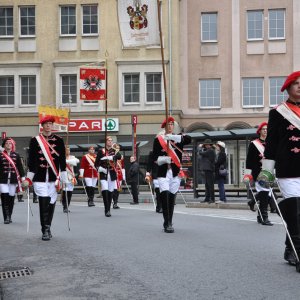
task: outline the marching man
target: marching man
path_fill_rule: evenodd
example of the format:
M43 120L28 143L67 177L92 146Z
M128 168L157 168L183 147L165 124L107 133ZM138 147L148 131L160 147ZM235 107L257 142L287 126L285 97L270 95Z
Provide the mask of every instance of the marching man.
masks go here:
M176 194L179 188L181 180L179 176L181 166L183 147L191 142L191 137L187 135L173 134L174 128L174 117L167 117L169 118L162 123L161 128L165 129L164 133L157 135L154 141L153 148L153 160L157 163L158 167L157 177L160 190L160 198L162 202L162 205L164 221L163 225L165 233L173 233L174 229L172 226L172 221Z
M113 192L117 187L116 183L117 177L116 167L115 165L116 161L121 159L121 154L112 147L113 141L111 137L107 135L106 139L105 148L100 149L97 154L97 157L95 163L95 167L97 168L100 175L100 180L103 199L104 207L104 212L106 217L111 217L110 209L112 200L112 196Z
M268 123L264 122L259 125L256 133L260 136L251 142L249 146L246 161L246 168L243 182L244 181L246 184L250 184L255 181L255 188L257 192L256 196L256 200L259 201L259 207L263 220L261 217L258 213L257 222L263 225L267 225L272 226L273 224L269 221L268 216L268 205L271 199L269 196L270 188L262 187L257 181L257 177L261 170L262 162L263 157L264 159L265 144L266 146L265 140L267 136L267 131ZM247 202L251 210L254 210L254 206L255 202L254 199Z
M11 138L5 138L2 143L2 147L0 151L0 186L3 216L4 220L4 224L8 224L12 222L11 216L13 211L16 188L20 192L22 191L21 180L24 180L24 171L22 162L19 154L15 152L15 141Z
M71 200L74 187L77 183L77 182L74 171L74 166L75 166L79 163L79 159L72 155L70 155L70 149L68 145L66 148L66 168L68 179L69 182L67 184L63 191L62 196L63 212L66 213L68 212L68 208L70 205ZM68 201L68 205L67 206L66 200Z
M98 173L96 168L95 167L95 163L96 157L95 150L93 146L88 147L88 154L84 155L82 158L80 166L79 174L79 178L85 181L85 187L86 193L88 197L88 206L90 207L95 206L94 201L94 189L96 186L98 178Z
M288 99L269 111L268 130L264 155L265 158L262 162L262 170L258 177L262 184L265 182L272 182L275 180L274 169L276 170L276 176L278 180L278 184L284 199L278 204L286 224L298 256L300 255L300 71L296 71L288 76L281 89L282 93L287 89ZM286 237L284 259L291 264L296 264L296 259L291 244Z
M39 201L40 218L42 233L42 240L49 240L52 238L51 227L57 196L57 192L60 188L60 182L62 182L65 186L68 182L66 168L66 164L65 147L63 139L52 133L54 118L51 116L46 116L39 121L42 127L42 133L35 137L31 138L29 147L28 168L27 177L23 183L24 187L28 188L28 186L33 184L34 191L38 197Z

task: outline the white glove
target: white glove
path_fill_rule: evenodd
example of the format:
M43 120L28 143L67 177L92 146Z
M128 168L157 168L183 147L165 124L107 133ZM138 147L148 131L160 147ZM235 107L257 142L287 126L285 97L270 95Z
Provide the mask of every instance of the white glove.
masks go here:
M126 180L126 174L125 169L122 169L122 177L125 182Z
M30 181L32 181L35 174L35 173L28 171L27 174L26 178L30 179Z
M273 174L274 174L274 170L275 162L274 160L264 159L262 159L262 170L266 170L272 173Z
M182 139L182 135L167 134L166 136L165 134L165 140L171 140L175 142L176 143L180 143Z
M158 167L159 166L160 166L164 164L170 164L171 162L171 158L168 156L159 156L157 160Z
M69 183L68 176L67 177L67 172L66 171L62 171L61 173L60 171L60 178L63 184L65 184Z
M105 156L100 159L102 160L107 160L112 161L113 160L113 156Z
M79 177L82 178L83 178L84 173L84 169L80 169L79 172Z
M101 173L107 174L107 169L100 166L98 169L98 172Z
M0 146L0 152L3 152L4 150L4 148Z
M69 165L76 166L79 162L79 161L76 157L72 157L68 159L66 159L66 163L71 164Z

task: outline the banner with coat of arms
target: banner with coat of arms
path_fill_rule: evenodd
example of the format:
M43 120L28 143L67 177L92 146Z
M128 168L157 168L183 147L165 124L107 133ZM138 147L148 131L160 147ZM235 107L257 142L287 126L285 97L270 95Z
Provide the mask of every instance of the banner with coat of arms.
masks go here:
M80 68L80 100L89 101L101 100L105 100L107 99L106 82L106 74L107 70L105 68L93 67L84 67Z
M157 0L118 0L118 10L119 26L123 44L124 47L156 46L160 45L158 17Z
M53 124L53 130L56 131L67 132L68 128L69 116L69 109L63 108L58 108L47 106L39 106L38 109L39 116L39 120L40 120L46 116L50 116L54 117L55 120Z

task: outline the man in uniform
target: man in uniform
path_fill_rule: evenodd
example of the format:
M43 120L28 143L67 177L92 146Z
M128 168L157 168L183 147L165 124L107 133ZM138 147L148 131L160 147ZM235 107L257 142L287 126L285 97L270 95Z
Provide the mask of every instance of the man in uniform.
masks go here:
M69 183L64 187L63 188L62 196L63 212L66 213L68 212L68 208L66 208L70 206L70 204L74 187L77 183L77 182L74 171L74 166L75 166L79 163L79 159L72 155L70 155L70 149L68 145L66 148L66 169ZM67 204L66 200L67 202L68 200L68 206Z
M274 172L274 167L276 171L276 175L279 187L283 196L283 200L279 204L282 215L285 221L298 255L300 255L300 70L289 75L283 85L281 91L287 90L289 96L287 100L283 102L269 112L268 129L264 154L265 159L262 162L262 170L258 177L262 184L265 182L271 182L275 179ZM288 238L286 238L286 246L284 254L284 259L293 265L297 261Z
M27 178L23 184L26 188L33 183L34 190L39 200L40 219L42 234L42 240L49 240L52 238L51 227L57 196L57 192L60 188L60 180L64 185L68 182L67 178L65 148L64 142L62 138L52 133L54 118L50 116L46 116L39 121L42 127L42 133L35 137L31 138L29 147L28 168Z
M153 157L153 151L150 151L148 156L147 171L146 173L145 180L148 184L151 184L151 179L152 177L154 187L154 191L156 196L156 212L158 213L162 213L162 203L161 203L159 187L157 176L158 167L156 163L154 162Z
M79 178L85 181L85 187L86 193L88 197L88 206L90 207L95 206L94 201L94 189L96 186L98 178L98 173L96 168L95 167L95 163L96 157L95 150L93 146L90 146L88 150L88 154L84 155L82 158L80 166L79 174Z
M261 162L264 157L265 145L266 145L265 140L267 136L267 129L268 125L266 122L262 122L259 126L256 132L260 137L251 142L249 146L246 161L246 168L244 178L244 182L247 184L252 184L253 180L255 183L255 188L257 192L256 196L256 200L259 201L259 207L263 220L261 217L258 213L257 222L263 225L267 225L272 226L273 224L269 221L268 216L268 205L271 199L269 196L270 188L262 187L257 181L257 177L261 170ZM251 210L254 210L255 199L248 202Z
M4 224L10 224L12 221L11 217L13 211L16 188L20 192L22 192L21 181L25 179L24 176L24 170L22 162L19 154L15 152L15 141L11 138L5 138L2 143L2 147L3 147L0 151L0 186L3 216L4 220Z
M112 137L108 136L106 138L105 148L100 149L97 154L97 157L95 163L95 167L97 168L100 175L100 180L103 200L104 206L104 213L106 217L111 217L110 209L112 200L112 195L117 186L116 185L117 176L116 169L116 164L117 160L121 159L121 154L115 150L112 146L113 142Z
M179 188L181 180L179 176L181 166L183 147L191 142L191 137L187 135L178 134L173 134L174 128L174 117L169 117L162 123L161 128L165 129L163 133L157 135L154 141L153 148L153 160L158 164L158 170L157 174L160 191L160 196L162 203L164 221L163 225L165 233L173 233L174 229L172 226L172 221L176 194Z

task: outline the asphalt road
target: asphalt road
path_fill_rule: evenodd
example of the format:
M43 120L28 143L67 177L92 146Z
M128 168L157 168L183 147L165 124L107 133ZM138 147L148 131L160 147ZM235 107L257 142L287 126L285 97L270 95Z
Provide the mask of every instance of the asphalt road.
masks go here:
M53 239L49 241L42 241L39 222L38 204L31 204L34 216L30 219L30 231L26 233L27 208L26 203L16 203L12 224L8 225L0 224L0 271L17 270L27 266L33 274L16 278L0 280L0 299L147 299L300 299L300 273L283 261L284 239L284 229L277 215L271 214L270 219L276 224L272 227L257 225L255 213L245 210L197 208L186 208L181 204L176 205L174 219L175 234L167 234L162 231L162 215L153 212L153 204L141 204L137 207L121 202L121 209L112 211L112 218L104 217L103 206L98 203L96 207L88 208L84 202L71 203L71 231L67 227L67 219L60 204L57 205L52 227Z

